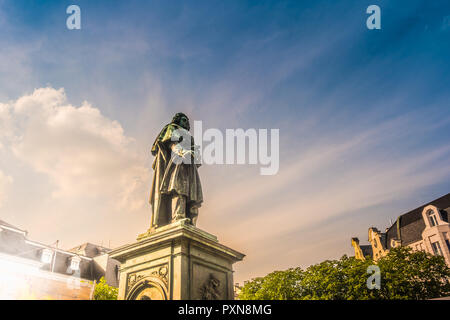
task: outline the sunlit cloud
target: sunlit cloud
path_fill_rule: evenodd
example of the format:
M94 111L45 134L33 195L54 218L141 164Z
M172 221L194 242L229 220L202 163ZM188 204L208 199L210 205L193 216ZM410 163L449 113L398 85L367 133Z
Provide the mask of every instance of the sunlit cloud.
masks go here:
M145 201L141 194L145 187L149 176L149 172L138 152L135 149L134 140L126 136L120 124L103 116L98 109L85 102L79 107L74 106L69 103L63 89L57 90L49 87L37 89L31 94L23 96L9 104L3 105L3 109L11 111L9 116L4 118L9 119L14 135L9 137L9 148L17 158L38 172L46 174L55 185L53 197L64 198L105 198L119 206L128 210L142 209Z

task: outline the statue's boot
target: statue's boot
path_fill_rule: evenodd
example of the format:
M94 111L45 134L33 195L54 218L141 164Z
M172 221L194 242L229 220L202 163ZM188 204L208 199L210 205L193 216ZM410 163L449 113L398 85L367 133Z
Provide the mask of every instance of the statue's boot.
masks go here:
M190 211L189 215L192 225L196 226L196 224L198 216L198 208L194 207L191 207L189 211Z

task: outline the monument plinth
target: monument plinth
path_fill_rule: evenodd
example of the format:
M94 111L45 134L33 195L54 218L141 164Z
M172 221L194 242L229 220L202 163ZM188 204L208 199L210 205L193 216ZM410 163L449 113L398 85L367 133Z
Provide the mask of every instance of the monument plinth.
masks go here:
M243 259L244 255L219 243L215 236L199 229L195 226L203 199L203 195L198 170L201 164L199 150L189 132L190 126L188 117L183 113L177 113L169 124L163 127L153 143L151 151L155 159L152 165L154 172L150 196L150 203L152 207L152 217L149 230L138 237L137 242L117 248L110 253L111 257L121 262L118 299L137 300L176 300L180 299L187 300L203 299L208 300L234 299L233 275L232 264Z
M245 255L219 243L216 237L188 223L189 219L183 219L148 232L139 236L137 242L117 248L110 253L111 257L121 262L119 290L119 299L134 300L225 300L234 298L232 264L242 260Z

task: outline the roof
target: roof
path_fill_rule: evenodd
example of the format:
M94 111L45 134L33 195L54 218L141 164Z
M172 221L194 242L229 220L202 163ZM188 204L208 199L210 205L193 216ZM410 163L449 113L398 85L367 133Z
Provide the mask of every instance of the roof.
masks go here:
M362 251L364 257L368 256L372 257L373 255L372 246L370 245L360 245L360 247Z
M425 228L425 223L422 217L422 212L425 207L429 205L432 205L438 208L441 212L444 220L448 221L448 214L450 211L450 193L414 209L406 213L399 216L396 223L395 223L386 231L386 247L391 249L391 239L397 239L401 238L402 245L407 245L422 239L422 233Z
M96 245L88 242L83 244L82 244L67 251L74 253L83 255L87 256L91 258L108 252L112 250L111 249L98 245Z
M26 233L27 233L27 231L19 228L4 221L0 219L0 228L1 226L5 226L5 227L13 229L19 232Z

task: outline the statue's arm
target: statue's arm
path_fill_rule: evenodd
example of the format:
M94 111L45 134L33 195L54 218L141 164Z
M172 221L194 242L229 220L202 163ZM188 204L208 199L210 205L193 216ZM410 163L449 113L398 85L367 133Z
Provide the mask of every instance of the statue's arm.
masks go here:
M168 150L182 158L190 159L190 161L184 163L190 163L194 162L198 168L201 164L201 159L199 149L194 143L193 137L189 135L191 142L191 146L187 148L183 145L182 141L186 136L181 131L180 133L180 128L171 124L167 126L163 132L161 132L160 139L155 144L157 147L164 148L164 150ZM154 150L157 154L158 149Z
M185 138L185 133L183 133L183 130L178 127L176 127L172 125L170 125L167 130L166 134L164 135L163 142L165 142L172 151L174 153L181 157L185 157L192 153L191 152L190 150L185 148L184 144L182 143L184 136Z

